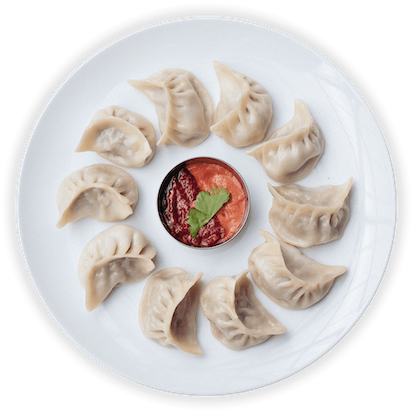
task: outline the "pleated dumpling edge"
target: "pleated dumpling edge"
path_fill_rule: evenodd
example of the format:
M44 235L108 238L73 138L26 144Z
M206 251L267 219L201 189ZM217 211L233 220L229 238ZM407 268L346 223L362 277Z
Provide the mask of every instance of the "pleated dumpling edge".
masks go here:
M265 138L269 126L273 116L273 111L271 99L266 89L256 81L234 70L220 62L214 60L214 66L220 85L220 100L215 110L214 117L214 123L210 130L224 140L228 144L237 148L249 146L262 142Z
M318 162L324 151L324 138L320 128L311 115L305 103L298 99L294 101L295 112L293 118L283 126L272 133L266 141L255 148L247 152L247 155L252 156L260 162L266 174L272 179L277 182L284 183L290 183L298 181L309 175Z
M212 101L208 92L201 82L190 72L182 69L163 69L151 75L146 80L126 80L130 85L143 93L154 104L158 118L158 123L162 136L156 145L173 144L187 148L196 146L202 143L210 134L214 110Z
M289 184L281 186L273 186L268 182L269 190L273 197L273 203L269 213L269 221L275 233L282 241L295 246L304 248L325 243L340 239L350 218L350 192L354 178L349 178L343 185L328 185L310 188L294 184Z
M326 265L317 262L304 255L299 249L276 238L266 231L258 230L265 239L265 243L258 246L251 253L248 260L248 265L252 278L259 288L274 302L287 309L305 309L315 304L325 297L330 290L336 278L347 271L347 267Z

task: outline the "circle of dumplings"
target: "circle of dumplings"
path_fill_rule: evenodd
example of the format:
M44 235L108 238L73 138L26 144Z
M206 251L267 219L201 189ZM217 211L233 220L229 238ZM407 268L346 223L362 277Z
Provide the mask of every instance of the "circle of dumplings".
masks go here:
M154 126L145 117L115 105L95 113L75 152L92 151L118 166L139 168L148 164L155 155L156 147L167 144L188 148L201 144L212 132L232 147L239 148L258 145L245 153L260 162L265 173L274 181L286 184L282 186L267 185L274 201L269 213L269 223L280 240L260 229L266 241L252 251L248 260L248 269L238 275L214 277L200 294L201 272L194 277L180 268L167 268L152 274L146 282L140 304L139 319L143 334L158 344L198 355L204 354L197 341L195 317L199 303L205 317L209 320L213 336L230 349L241 350L261 343L287 331L260 303L254 294L253 285L247 277L248 272L257 286L274 302L286 309L303 309L315 304L327 294L337 277L345 273L348 268L341 266L327 266L311 260L298 249L326 243L340 238L349 219L349 195L353 178L341 185L307 188L293 183L306 177L315 167L324 151L324 136L304 102L296 99L294 103L295 112L290 121L267 136L273 113L272 102L268 92L259 83L215 60L214 66L221 90L220 100L215 110L210 95L201 82L189 71L178 69L162 69L143 80L127 80L130 85L141 92L155 105L161 137L157 144ZM79 280L86 291L86 307L90 311L96 308L117 285L125 285L141 280L153 272L156 249L141 231L128 225L116 225L100 233L87 244L80 257L78 269ZM132 177L117 166L96 164L71 173L59 186L57 201L60 214L58 228L86 216L104 222L121 221L131 214L138 201L137 187Z

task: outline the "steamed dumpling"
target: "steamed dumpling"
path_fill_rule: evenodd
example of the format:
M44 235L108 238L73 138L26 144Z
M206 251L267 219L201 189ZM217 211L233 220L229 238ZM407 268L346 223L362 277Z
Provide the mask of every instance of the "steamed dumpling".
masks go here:
M207 317L210 322L212 335L230 349L239 350L259 344L267 340L272 336L282 334L287 331L272 315L268 313L255 296L251 281L247 278L248 270L247 270L236 276L219 276L214 278L210 281L201 295L200 301L203 314Z
M254 157L261 163L264 170L268 176L276 182L289 183L300 180L307 176L313 169L322 155L324 147L324 139L319 127L312 117L305 103L297 99L295 101L295 113L293 118L286 124L272 133L267 141L252 150L247 152L247 154Z
M218 136L224 139L226 143L234 147L244 147L259 143L264 140L265 136L273 115L271 99L267 91L258 83L254 80L240 73L236 72L227 66L215 60L214 65L221 89L220 100L216 108L214 116L214 123L210 130Z
M203 354L196 337L196 315L199 301L201 272L193 277L183 269L177 268L168 268L152 275L146 283L140 304L139 315L140 326L144 335L162 346L175 347L183 351L196 355Z
M134 283L148 276L156 268L153 259L157 253L153 245L142 232L128 225L115 225L102 232L92 239L85 247L79 259L78 266L78 277L86 292L86 309L91 311L98 307L115 287Z
M104 164L97 164L85 167L72 173L60 183L57 193L57 204L60 214L57 226L59 228L85 217L88 217L101 222L114 222L123 220L132 214L138 200L138 192L136 184L131 175L116 166Z
M76 152L92 151L111 162L124 167L139 168L147 164L154 156L156 149L156 134L153 125L144 117L138 114L123 108L116 106L111 106L105 109L97 111L93 117L90 123L84 132L80 142L76 149Z
M268 188L273 196L273 204L269 213L269 221L276 235L284 242L303 248L326 243L341 238L350 216L349 197L353 179L351 178L345 183L337 186L331 185L309 188L294 184L290 184L278 187L268 184Z
M266 242L253 250L248 261L248 266L254 281L261 290L274 302L287 309L301 309L308 308L322 299L329 291L337 277L345 273L347 268L343 266L330 266L321 264L307 257L297 248L277 239L267 232L260 230L261 235L265 237Z
M158 117L159 127L162 135L157 145L168 144L174 144L183 147L193 147L198 145L204 141L210 134L210 127L212 123L213 111L213 105L210 96L205 88L199 80L191 73L187 71L179 69L165 69L152 74L147 80L128 80L128 83L143 93L154 104Z

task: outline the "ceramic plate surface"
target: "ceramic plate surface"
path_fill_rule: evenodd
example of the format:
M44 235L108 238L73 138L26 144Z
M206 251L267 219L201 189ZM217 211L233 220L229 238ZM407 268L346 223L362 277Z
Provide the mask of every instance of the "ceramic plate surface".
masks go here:
M147 386L171 392L201 395L225 394L250 390L282 380L311 364L337 344L361 316L372 298L383 276L391 250L396 220L396 193L390 157L379 127L364 100L341 72L311 48L284 34L256 24L221 18L193 18L164 23L135 32L113 43L90 58L65 81L47 105L33 131L24 156L18 187L18 228L25 261L38 292L51 315L74 342L96 360L120 375ZM258 81L269 91L273 103L274 117L269 132L283 125L294 115L294 98L303 100L324 133L325 151L313 172L298 184L310 187L331 184L343 184L351 175L354 179L351 195L351 218L341 240L304 250L306 255L324 264L348 266L348 272L337 279L328 295L319 303L308 309L297 311L283 309L271 301L255 285L255 293L266 309L289 330L285 335L273 337L261 345L241 351L233 351L225 347L212 336L208 321L198 309L198 340L204 351L204 356L195 356L158 345L144 336L138 324L138 308L145 281L116 289L98 309L90 313L85 310L85 293L78 280L76 271L79 255L88 241L113 224L84 219L57 230L56 194L59 183L74 170L96 163L109 163L94 153L74 153L75 149L85 128L96 111L116 104L143 115L153 123L160 137L155 109L145 96L127 84L126 79L143 79L163 68L181 68L194 73L210 93L215 107L219 100L219 86L212 64L213 60L218 60ZM254 248L265 241L257 230L263 229L273 233L268 220L272 199L267 187L268 178L257 160L245 154L246 150L232 148L212 133L202 145L188 149L175 146L160 146L152 161L142 169L126 169L136 180L140 198L134 214L122 222L142 230L157 247L156 270L172 267L181 267L194 275L203 270L202 288L216 275L236 275L247 268L248 256ZM214 157L226 161L240 172L249 187L251 208L249 219L241 235L225 246L207 251L186 248L167 234L158 217L157 206L158 189L166 174L177 164L187 159L200 156Z

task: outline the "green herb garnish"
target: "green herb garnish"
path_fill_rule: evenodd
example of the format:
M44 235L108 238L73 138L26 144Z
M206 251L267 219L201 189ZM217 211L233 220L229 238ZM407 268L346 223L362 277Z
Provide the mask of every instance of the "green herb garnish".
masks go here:
M187 221L189 225L189 231L195 239L201 227L207 224L215 215L224 204L229 201L230 195L229 191L221 187L214 187L209 192L201 191L197 196L195 203L195 208L190 208L188 219Z

